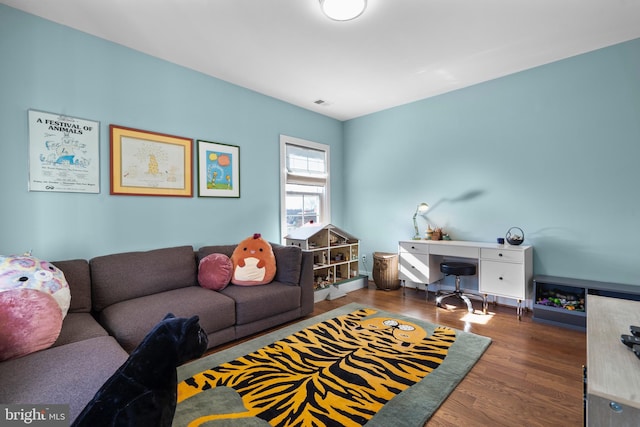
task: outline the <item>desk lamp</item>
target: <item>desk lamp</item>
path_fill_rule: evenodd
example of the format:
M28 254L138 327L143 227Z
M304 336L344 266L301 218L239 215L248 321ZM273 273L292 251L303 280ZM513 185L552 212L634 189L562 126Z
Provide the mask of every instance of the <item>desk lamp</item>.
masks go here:
M413 238L415 240L420 240L420 234L418 228L417 221L416 217L417 219L418 214L423 215L429 209L429 205L426 203L420 203L417 207L417 208L413 216L413 221L415 232L415 234Z

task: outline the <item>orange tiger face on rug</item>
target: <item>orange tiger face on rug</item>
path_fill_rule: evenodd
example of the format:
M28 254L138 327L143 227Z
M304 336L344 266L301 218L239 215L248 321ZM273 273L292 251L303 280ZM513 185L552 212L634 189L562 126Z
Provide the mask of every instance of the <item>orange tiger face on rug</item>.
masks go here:
M422 328L409 322L405 322L401 323L397 320L389 318L370 318L359 322L361 328L367 330L372 330L378 332L386 331L387 332L391 332L394 338L401 342L404 347L414 343L416 344L421 342L427 335L426 331Z
M252 353L195 375L178 384L178 404L200 398L213 402L212 395L216 393L230 393L235 396L235 412L223 409L219 411L213 405L206 415L195 411L190 426L195 426L219 419L242 418L258 418L272 425L364 425L392 398L423 379L443 362L456 338L455 330L437 326L431 335L419 325L387 317L374 317L376 310L363 309L314 325Z

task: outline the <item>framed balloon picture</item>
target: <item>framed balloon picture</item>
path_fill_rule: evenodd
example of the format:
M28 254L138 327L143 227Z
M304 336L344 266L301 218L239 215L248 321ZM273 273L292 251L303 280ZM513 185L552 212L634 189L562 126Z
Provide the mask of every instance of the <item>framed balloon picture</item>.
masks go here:
M198 196L203 197L220 197L239 198L240 194L239 147L238 146L198 140Z

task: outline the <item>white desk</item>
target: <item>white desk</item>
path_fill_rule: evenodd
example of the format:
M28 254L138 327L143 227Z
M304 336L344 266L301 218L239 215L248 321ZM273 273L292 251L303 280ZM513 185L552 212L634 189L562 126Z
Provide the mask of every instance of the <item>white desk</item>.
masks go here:
M443 275L440 271L440 263L446 258L463 258L474 259L478 264L478 276L479 292L485 296L490 295L509 298L517 300L517 316L521 320L522 310L522 301L530 299L532 291L533 265L533 247L529 245L514 246L506 244L460 241L407 240L399 242L399 276L404 286L406 280L419 283L431 284L441 279Z

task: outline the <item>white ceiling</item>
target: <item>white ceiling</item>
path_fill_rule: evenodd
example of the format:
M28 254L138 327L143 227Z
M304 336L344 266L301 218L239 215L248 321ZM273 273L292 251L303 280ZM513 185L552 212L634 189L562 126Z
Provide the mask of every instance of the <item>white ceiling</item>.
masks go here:
M341 120L349 119L450 91L607 46L640 37L640 0L370 0L366 12L357 20L345 22L331 21L322 14L317 0L0 0L4 4L299 106ZM321 98L325 105L314 104Z

